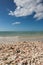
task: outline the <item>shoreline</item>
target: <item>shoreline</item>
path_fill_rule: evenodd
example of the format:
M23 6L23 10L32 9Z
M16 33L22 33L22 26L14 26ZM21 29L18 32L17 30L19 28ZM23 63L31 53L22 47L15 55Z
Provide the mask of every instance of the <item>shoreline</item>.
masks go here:
M6 42L11 43L19 42L26 41L43 41L43 36L30 36L32 37L26 36L8 36L4 37L0 37L0 43L4 42L8 43Z

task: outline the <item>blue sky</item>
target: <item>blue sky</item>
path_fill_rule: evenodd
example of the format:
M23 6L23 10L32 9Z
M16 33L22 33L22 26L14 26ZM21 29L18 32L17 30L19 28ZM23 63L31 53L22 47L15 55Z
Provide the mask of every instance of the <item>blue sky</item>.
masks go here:
M43 0L22 0L24 1L20 0L0 0L0 31L43 31ZM32 3L31 4L31 2L32 2ZM25 6L25 4L26 4L26 5ZM33 4L34 4L34 5L33 6Z

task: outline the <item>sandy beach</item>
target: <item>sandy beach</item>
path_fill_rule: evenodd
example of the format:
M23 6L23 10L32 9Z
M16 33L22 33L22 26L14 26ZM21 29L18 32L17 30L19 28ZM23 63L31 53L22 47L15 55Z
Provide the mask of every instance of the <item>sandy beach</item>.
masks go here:
M43 41L42 40L38 41L40 40L33 40L31 41L32 40L28 41L30 40L25 41L27 40L19 41L18 36L14 37L0 37L0 65L43 65Z

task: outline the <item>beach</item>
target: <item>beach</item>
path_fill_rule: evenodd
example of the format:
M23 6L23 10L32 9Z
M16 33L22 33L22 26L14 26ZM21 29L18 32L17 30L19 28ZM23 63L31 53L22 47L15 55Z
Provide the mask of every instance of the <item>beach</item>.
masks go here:
M24 36L26 37L22 36L23 37L17 36L11 36L13 37L9 36L5 36L7 37L0 37L0 65L43 65L43 36L39 37L41 36L37 37L28 37Z
M0 65L43 65L43 0L0 0Z

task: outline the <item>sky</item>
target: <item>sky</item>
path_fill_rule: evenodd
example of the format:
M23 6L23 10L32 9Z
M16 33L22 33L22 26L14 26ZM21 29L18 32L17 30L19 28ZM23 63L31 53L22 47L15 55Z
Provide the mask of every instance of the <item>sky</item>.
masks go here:
M43 31L43 0L0 0L0 31Z

